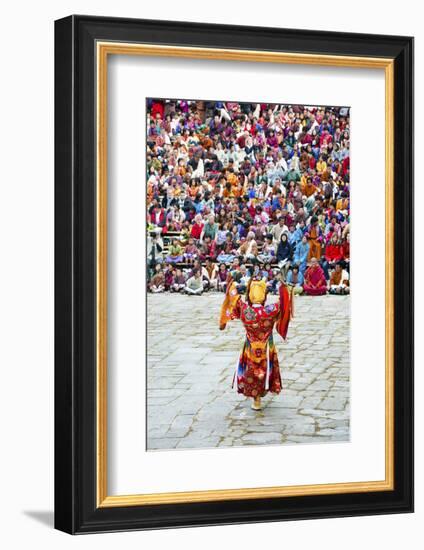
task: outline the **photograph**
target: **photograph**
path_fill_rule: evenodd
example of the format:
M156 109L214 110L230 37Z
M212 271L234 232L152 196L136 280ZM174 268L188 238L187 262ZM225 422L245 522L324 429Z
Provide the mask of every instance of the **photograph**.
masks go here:
M146 249L147 339L146 362L147 451L201 449L270 445L323 444L350 441L350 230L350 106L314 105L148 97L146 101L146 180L139 183L146 187Z

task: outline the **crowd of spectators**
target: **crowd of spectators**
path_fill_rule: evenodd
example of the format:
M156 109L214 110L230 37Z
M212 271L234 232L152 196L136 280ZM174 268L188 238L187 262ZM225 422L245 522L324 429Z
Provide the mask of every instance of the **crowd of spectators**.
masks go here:
M265 277L270 292L277 292L281 280L293 285L297 294L321 295L326 293L349 294L350 253L349 108L331 107L152 99L147 102L147 254L148 290L152 292L182 292L199 295L208 290L225 291L228 274L232 272L241 293L252 275Z

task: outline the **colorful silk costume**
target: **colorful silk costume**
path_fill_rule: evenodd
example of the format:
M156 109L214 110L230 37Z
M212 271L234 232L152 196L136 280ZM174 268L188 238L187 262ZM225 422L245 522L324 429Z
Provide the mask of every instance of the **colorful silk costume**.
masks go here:
M250 281L246 294L247 301L244 301L238 293L236 283L232 281L230 276L227 286L226 296L221 309L220 328L224 329L228 321L235 319L240 319L246 330L246 339L240 354L234 377L238 393L255 398L264 396L267 392L280 393L282 387L278 358L273 339L273 327L285 340L292 311L292 296L285 285L281 285L279 292L279 299L277 303L265 305L266 289L265 281Z

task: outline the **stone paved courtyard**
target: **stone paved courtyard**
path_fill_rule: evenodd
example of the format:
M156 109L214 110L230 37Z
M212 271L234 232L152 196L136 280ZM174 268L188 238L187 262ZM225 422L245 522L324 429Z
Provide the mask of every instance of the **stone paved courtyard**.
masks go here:
M209 293L199 297L170 294L148 294L148 402L147 445L148 450L329 442L349 441L349 330L350 300L349 296L295 297L295 316L290 325L286 342L274 330L274 339L278 352L284 389L278 396L269 394L263 399L264 409L258 413L250 409L251 400L237 394L231 385L236 363L244 338L244 330L239 320L229 323L225 331L218 331L219 310L223 299L223 293Z

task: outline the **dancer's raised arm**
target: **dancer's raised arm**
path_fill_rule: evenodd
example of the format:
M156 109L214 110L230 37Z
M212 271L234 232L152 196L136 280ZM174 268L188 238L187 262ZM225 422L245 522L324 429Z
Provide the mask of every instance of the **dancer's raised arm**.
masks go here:
M240 317L239 302L241 297L238 293L237 286L238 282L234 278L230 272L227 279L227 283L226 294L221 309L219 322L219 326L220 330L224 330L228 321L235 319Z
M279 292L279 303L280 311L278 320L275 326L278 333L285 339L286 339L289 323L293 315L293 287L287 285L283 283L280 287Z

